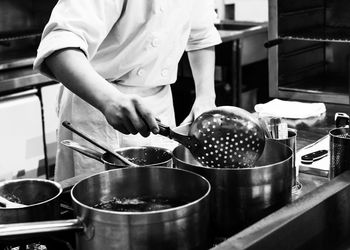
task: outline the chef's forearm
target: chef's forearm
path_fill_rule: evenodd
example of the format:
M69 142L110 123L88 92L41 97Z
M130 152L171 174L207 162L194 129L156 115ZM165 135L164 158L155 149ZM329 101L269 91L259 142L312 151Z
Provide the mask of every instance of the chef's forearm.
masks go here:
M190 61L191 68L195 83L196 93L196 98L205 98L209 101L215 102L214 72L215 66L215 52L214 47L209 47L207 48L188 52L189 61Z
M102 112L108 100L112 98L112 94L119 91L111 85L94 70L82 51L75 49L66 49L57 52L49 56L45 61L46 64L58 81L59 81L74 93Z

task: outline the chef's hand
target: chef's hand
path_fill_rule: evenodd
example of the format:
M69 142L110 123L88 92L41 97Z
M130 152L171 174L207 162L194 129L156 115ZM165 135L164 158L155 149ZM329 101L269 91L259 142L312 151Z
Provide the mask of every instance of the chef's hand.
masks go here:
M216 107L215 102L215 100L211 100L203 97L204 98L196 98L196 99L193 105L189 114L183 121L181 124L182 125L186 124L191 123L199 116L204 112L208 111Z
M52 54L44 61L48 68L54 77L66 87L81 98L102 112L110 125L119 131L126 134L135 134L139 133L143 136L148 136L150 132L157 133L159 129L155 118L150 109L146 107L141 98L135 95L128 95L121 92L106 80L95 70L87 59L84 53L80 49L72 48L68 48L59 50Z
M136 95L124 94L118 91L118 96L104 106L103 112L109 124L115 129L125 134L135 134L139 133L145 137L149 136L151 132L155 134L158 133L159 128L158 127L155 117L152 113L147 107L143 101L140 97Z

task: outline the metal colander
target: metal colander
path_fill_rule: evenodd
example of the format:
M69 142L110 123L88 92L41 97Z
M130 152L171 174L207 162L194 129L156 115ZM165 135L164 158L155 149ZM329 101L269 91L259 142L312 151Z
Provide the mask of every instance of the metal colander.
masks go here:
M160 125L160 134L167 136L177 141L185 146L190 150L192 154L202 165L217 168L242 168L253 167L255 162L261 156L265 143L265 131L256 118L250 113L238 107L226 106L222 106L204 113L197 118L193 123L190 128L188 136L178 134L161 124Z

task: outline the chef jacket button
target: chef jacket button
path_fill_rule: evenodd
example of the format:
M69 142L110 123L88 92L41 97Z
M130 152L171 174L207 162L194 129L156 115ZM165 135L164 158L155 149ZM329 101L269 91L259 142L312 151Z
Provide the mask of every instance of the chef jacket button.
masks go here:
M160 12L164 12L164 7L161 5L160 4L159 11Z
M168 76L169 71L167 70L169 69L163 69L161 72L161 76L164 77Z
M164 12L164 7L160 5L161 6L157 6L154 11L155 11L156 14L162 14L160 13Z
M151 43L153 47L158 47L159 45L159 39L155 38L156 39L153 39L152 43Z
M141 69L138 70L137 73L138 76L144 76L145 74L145 70L141 68Z

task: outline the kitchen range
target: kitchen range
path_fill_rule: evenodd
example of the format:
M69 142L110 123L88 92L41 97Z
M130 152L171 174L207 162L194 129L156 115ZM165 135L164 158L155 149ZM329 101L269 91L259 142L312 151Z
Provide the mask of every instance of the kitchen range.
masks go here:
M208 248L219 250L224 249L279 249L287 245L292 249L310 249L310 245L316 246L320 249L330 249L330 246L338 246L347 245L346 236L349 232L346 226L348 219L347 214L349 210L347 204L349 197L348 192L350 176L347 170L333 179L303 173L299 173L298 179L302 186L299 192L291 193L290 200L277 208L273 209L243 225L241 220L230 220L236 222L235 229L222 237L218 237L211 233L211 244ZM76 249L76 237L86 238L87 231L81 231L81 225L76 225L67 231L44 233L35 234L31 237L13 237L5 241L1 241L3 247L17 247L22 244L22 249L26 245L32 249ZM298 139L297 148L300 149L321 138L334 128L334 114L339 111L348 113L350 109L341 106L327 105L327 115L314 123L310 124L308 119L300 119L295 127L298 131ZM60 209L58 219L71 223L76 223L76 215L70 192L72 185L91 177L85 175L66 180L59 183L64 189L59 199ZM232 228L228 220L220 221L220 216L234 218L235 214L229 211L226 215L222 203L219 207L219 213L213 213L219 223L211 227L225 230L225 227ZM187 167L196 168L194 160L185 159L188 155L180 146L175 154L174 162L182 169L184 162L192 162ZM204 173L211 182L220 180L218 176L209 176L213 173ZM234 179L221 180L229 182L231 190L235 188ZM222 202L229 206L228 200L222 201L223 197L219 197L217 192L217 203ZM4 226L0 230L2 234L11 231ZM338 211L336 215L324 215L334 210ZM327 233L328 239L320 240ZM44 222L38 223L39 227L44 225ZM236 204L231 204L233 211ZM83 190L89 190L85 186ZM206 220L205 216L200 219ZM294 238L290 238L291 233ZM43 248L33 248L39 246ZM317 225L313 224L318 221ZM308 230L300 230L302 228Z

